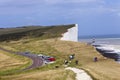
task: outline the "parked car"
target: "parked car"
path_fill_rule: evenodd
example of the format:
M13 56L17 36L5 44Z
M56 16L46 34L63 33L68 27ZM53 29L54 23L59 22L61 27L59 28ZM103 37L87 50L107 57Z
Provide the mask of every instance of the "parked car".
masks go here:
M25 54L29 54L31 52L25 52Z
M53 57L48 58L49 61L55 61L55 58Z
M55 58L50 56L46 56L41 54L37 55L41 57L48 62L50 62L55 61Z

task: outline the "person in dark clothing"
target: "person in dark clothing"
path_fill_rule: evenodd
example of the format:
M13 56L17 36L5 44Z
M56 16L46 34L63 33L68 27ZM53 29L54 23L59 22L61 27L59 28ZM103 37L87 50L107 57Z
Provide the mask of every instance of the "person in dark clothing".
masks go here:
M72 59L76 58L75 57L75 54L72 54Z
M66 66L68 64L68 60L65 60L64 63Z
M73 54L69 56L70 61L71 60L75 58L75 54Z
M69 58L69 60L72 60L72 55L70 55Z
M96 57L94 57L94 62L97 62L98 60L98 58Z
M77 61L76 59L75 64L78 65L78 60Z

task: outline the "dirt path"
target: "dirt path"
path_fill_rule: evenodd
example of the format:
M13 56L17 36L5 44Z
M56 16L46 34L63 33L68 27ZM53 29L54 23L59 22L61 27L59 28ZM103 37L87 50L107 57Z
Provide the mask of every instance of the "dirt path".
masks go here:
M2 48L0 48L0 50L2 50L8 52L12 54L15 54L27 57L31 59L32 61L32 65L31 65L28 67L22 70L23 72L23 70L27 70L39 67L40 66L42 66L43 62L42 58L41 58L38 56L34 54L32 54L28 52L27 53L25 52L15 52Z
M76 72L76 80L92 80L92 78L83 70L75 68L74 68L69 67L65 69L72 70L75 74Z

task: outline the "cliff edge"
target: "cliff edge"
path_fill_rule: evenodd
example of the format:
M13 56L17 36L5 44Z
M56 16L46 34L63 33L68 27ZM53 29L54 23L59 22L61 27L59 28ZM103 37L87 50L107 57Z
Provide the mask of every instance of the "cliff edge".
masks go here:
M62 36L61 40L71 41L78 42L78 24L74 24L76 25L74 26L73 27L68 29L66 33L65 31L64 35L63 33Z

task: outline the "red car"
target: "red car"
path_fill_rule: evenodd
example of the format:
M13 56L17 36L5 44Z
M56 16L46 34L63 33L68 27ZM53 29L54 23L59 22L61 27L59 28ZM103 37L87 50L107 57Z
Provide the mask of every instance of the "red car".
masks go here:
M50 61L55 61L55 58L51 57L47 59Z

